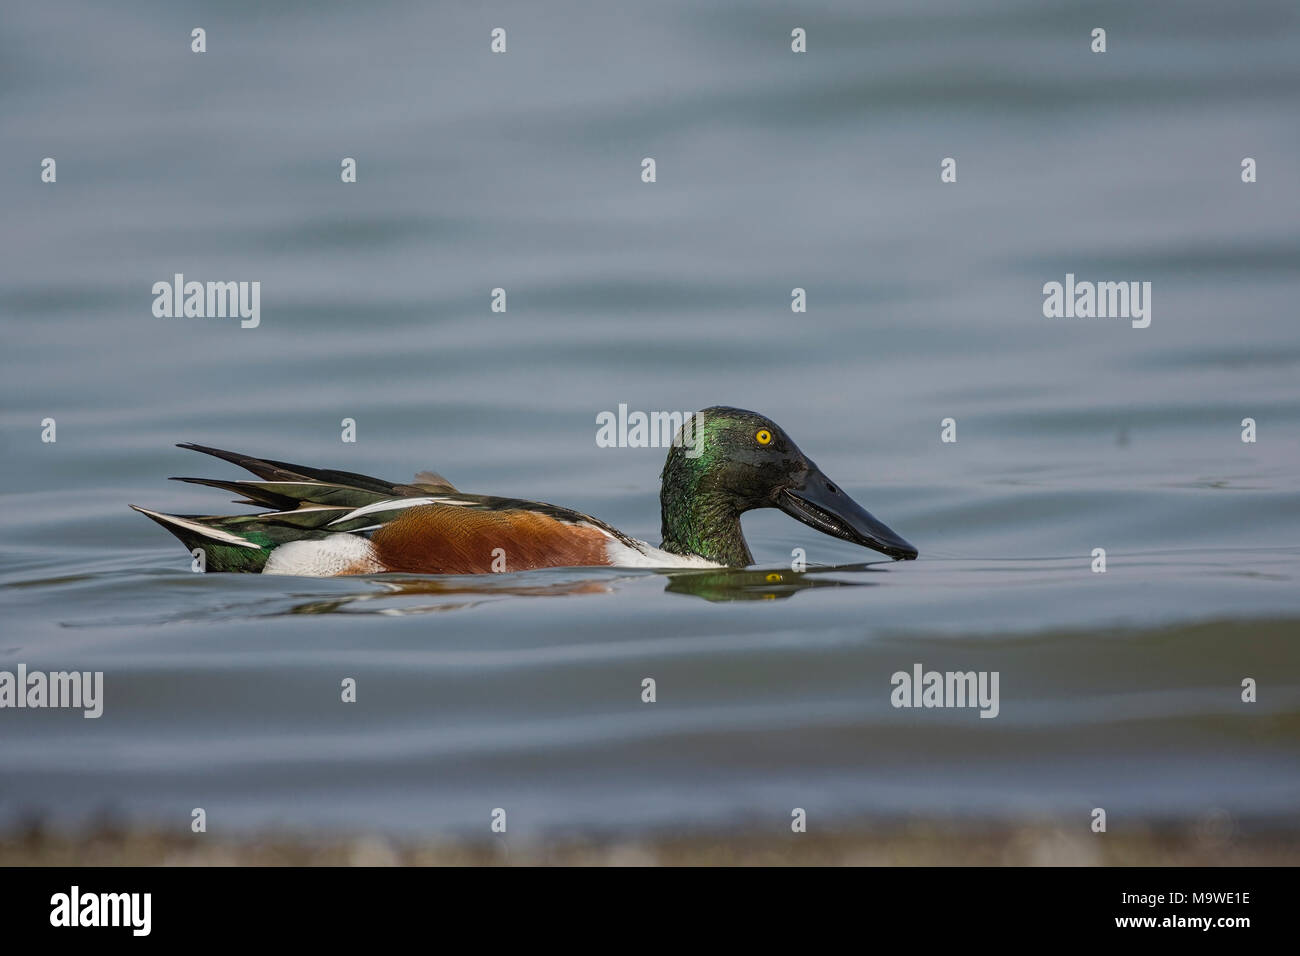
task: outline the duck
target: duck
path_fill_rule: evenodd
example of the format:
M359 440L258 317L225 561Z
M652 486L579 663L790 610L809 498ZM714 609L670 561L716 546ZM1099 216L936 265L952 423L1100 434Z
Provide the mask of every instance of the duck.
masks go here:
M672 442L661 475L661 543L657 548L582 512L538 501L463 493L439 474L421 471L412 482L398 484L351 472L310 467L189 443L177 446L231 462L256 476L257 481L183 477L172 479L231 491L242 496L235 502L267 509L251 515L172 515L129 505L167 529L193 553L196 570L324 577L381 574L475 574L528 571L545 568L603 566L667 569L747 567L755 562L741 529L740 515L758 508L776 508L820 532L901 560L916 559L918 550L858 504L807 457L779 425L757 412L715 405L690 415Z

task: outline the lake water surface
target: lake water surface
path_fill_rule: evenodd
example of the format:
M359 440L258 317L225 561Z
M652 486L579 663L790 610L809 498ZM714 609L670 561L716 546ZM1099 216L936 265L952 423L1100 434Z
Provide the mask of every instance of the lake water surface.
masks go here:
M848 3L677 3L30 5L8 10L0 43L3 372L0 376L0 668L103 670L105 713L0 710L0 826L33 814L72 826L104 811L182 831L201 806L212 830L321 829L450 835L484 832L497 806L518 834L788 825L792 806L816 820L1056 815L1086 824L1094 806L1123 822L1230 816L1238 827L1294 825L1300 797L1300 151L1300 13L1294 4ZM579 569L477 578L315 579L191 574L185 550L127 503L183 514L235 510L220 492L165 481L171 474L239 478L235 468L172 447L183 440L400 480L433 468L465 490L567 504L657 543L660 449L597 448L595 415L623 404L648 411L731 404L768 413L851 495L921 549L921 560L897 565L768 511L744 519L758 569L687 574ZM914 666L1000 673L1000 712L894 709L890 677ZM261 282L261 323L153 317L151 285L173 277ZM1152 321L1044 318L1042 285L1070 274L1082 279L1152 282ZM1088 51L1091 27L1108 28L1108 53ZM790 53L792 27L808 30L808 54ZM507 55L487 49L495 26L508 29ZM357 158L358 182L339 182L343 156ZM189 51L192 27L207 29L207 53ZM957 159L957 183L939 182L942 158ZM41 158L57 159L57 183L40 182ZM792 288L807 289L808 313L790 311ZM1258 161L1258 182L1241 182L1242 157ZM357 703L339 702L343 678L356 678ZM808 572L790 571L792 548L806 549ZM1258 681L1258 703L1240 701L1245 677ZM656 158L657 182L641 182L642 158ZM496 287L508 290L508 312L488 308ZM958 441L940 442L940 421L952 417ZM356 420L357 442L340 441L342 419Z

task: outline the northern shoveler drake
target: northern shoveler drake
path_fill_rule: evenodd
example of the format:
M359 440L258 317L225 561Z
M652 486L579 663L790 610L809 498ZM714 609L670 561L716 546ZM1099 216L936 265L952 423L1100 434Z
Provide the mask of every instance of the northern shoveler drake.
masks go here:
M754 563L739 522L742 512L774 506L819 531L903 560L917 558L916 549L852 500L808 459L778 425L756 412L714 406L694 414L671 447L661 477L662 544L658 549L583 513L541 502L461 493L439 475L422 471L410 484L396 484L355 473L301 466L187 443L180 446L227 460L248 470L261 480L174 479L233 491L243 496L238 502L271 509L257 514L217 516L169 515L131 506L167 528L193 552L201 548L206 570L324 576L387 573L452 574L583 566L666 568L742 566Z

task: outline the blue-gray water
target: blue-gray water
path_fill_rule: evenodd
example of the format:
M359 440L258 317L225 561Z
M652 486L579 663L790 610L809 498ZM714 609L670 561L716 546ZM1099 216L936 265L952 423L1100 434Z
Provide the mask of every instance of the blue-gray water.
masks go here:
M1299 14L1294 4L847 3L681 3L24 5L7 10L0 38L0 314L3 318L0 666L105 671L105 714L0 710L0 824L34 812L71 825L103 809L186 833L194 806L207 809L210 830L329 827L427 834L485 832L492 808L507 808L511 834L753 824L785 829L796 805L818 822L926 814L1025 816L1195 819L1222 809L1242 821L1292 822L1300 796L1300 328ZM580 508L657 544L659 449L597 448L595 414L622 404L650 411L732 404L770 413L843 488L921 549L918 562L851 567L878 557L767 511L744 520L760 571L687 577L601 570L390 582L191 574L184 549L126 503L191 514L236 510L221 492L166 482L167 475L241 476L232 467L171 447L187 440L400 480L432 467L466 490L534 498ZM924 667L1000 672L1001 715L890 707L891 673ZM151 286L180 272L192 279L261 281L261 324L153 317ZM1042 286L1065 278L1151 281L1153 322L1044 318ZM1088 51L1092 27L1108 29L1108 53ZM787 570L794 547L807 549L808 575ZM339 182L343 156L357 158L358 183ZM808 30L808 53L789 51L794 26ZM507 28L508 53L488 52L496 26ZM339 702L342 678L357 679L357 703ZM207 29L207 53L190 52L192 27ZM940 183L942 158L957 159L957 183ZM791 313L792 288L807 289L808 313ZM1259 681L1258 703L1240 701L1245 677ZM57 159L57 182L40 182L42 158ZM642 678L656 679L658 702L641 703ZM1242 158L1257 160L1258 182L1241 182ZM508 312L488 308L495 287L507 289ZM342 419L356 419L357 443L340 441ZM645 156L656 158L657 183L640 181ZM1107 572L1092 573L1092 549L1106 548Z

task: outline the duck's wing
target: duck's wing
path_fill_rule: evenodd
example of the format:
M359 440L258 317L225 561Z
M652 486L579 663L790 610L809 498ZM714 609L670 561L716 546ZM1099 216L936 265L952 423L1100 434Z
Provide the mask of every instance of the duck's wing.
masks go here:
M325 527L333 520L357 508L383 501L455 490L447 480L431 474L418 475L416 484L398 484L353 472L316 468L189 443L178 445L231 462L256 475L259 480L232 480L186 477L172 479L218 488L240 495L236 502L271 509L255 515L171 515L131 506L168 529L190 550L203 549L207 568L216 571L262 571L272 550L291 541L322 540L338 530Z
M566 566L622 564L618 557L632 550L644 555L645 544L588 515L542 502L460 493L440 475L423 471L412 484L396 484L351 472L309 467L191 444L180 445L234 463L258 476L256 481L181 477L176 480L223 489L241 495L237 502L270 509L253 515L172 515L136 508L177 536L192 551L202 548L209 571L274 571L305 574L398 571L413 573L475 573Z
M264 459L193 443L179 443L177 447L198 451L230 462L249 471L265 481L280 482L318 482L348 487L360 491L367 491L381 495L396 496L427 494L431 491L456 491L449 481L433 472L422 472L417 475L413 484L395 484L369 476L341 470L321 469L274 460Z

